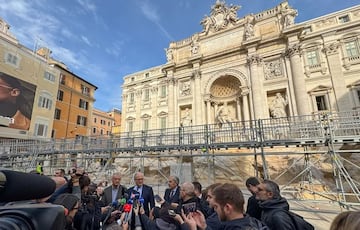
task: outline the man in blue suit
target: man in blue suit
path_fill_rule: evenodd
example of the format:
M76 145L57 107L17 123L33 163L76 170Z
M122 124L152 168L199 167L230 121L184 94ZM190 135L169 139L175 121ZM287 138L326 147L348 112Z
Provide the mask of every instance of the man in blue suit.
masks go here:
M168 179L168 187L165 191L164 199L167 203L171 204L172 207L175 208L177 207L180 200L180 191L179 182L179 178L175 176L170 176Z
M149 213L151 209L155 207L154 195L152 187L149 186L144 184L144 174L140 172L136 172L134 175L135 186L131 187L128 189L129 197L133 197L130 195L138 193L140 194L140 198L142 198L144 202L143 203L143 207L146 215L149 216Z

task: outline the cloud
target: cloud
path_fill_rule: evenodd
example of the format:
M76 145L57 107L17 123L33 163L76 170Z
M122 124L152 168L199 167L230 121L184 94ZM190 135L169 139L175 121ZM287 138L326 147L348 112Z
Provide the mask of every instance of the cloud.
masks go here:
M92 45L87 37L86 37L82 35L81 38L81 40L87 44L87 45L91 47Z
M174 39L166 29L162 26L160 22L161 20L159 15L157 11L149 1L139 1L138 4L140 7L141 11L147 19L154 23L155 25L159 27L159 28L163 33L169 40L174 40Z
M117 40L117 42L116 40L113 44L112 43L110 47L105 48L105 52L116 57L119 57L121 52L123 49L124 42L122 41Z
M91 13L94 17L95 21L99 23L101 21L98 15L97 14L97 9L96 5L91 1L93 0L77 0L78 3L81 7L80 13L82 10L85 14L87 12Z

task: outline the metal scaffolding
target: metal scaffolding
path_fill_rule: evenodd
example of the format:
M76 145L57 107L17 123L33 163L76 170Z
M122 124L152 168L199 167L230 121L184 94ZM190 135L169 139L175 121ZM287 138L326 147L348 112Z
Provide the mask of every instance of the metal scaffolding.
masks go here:
M313 200L325 199L337 202L343 206L354 207L360 203L359 183L356 177L359 171L358 158L360 138L360 111L352 111L351 112L331 113L292 117L265 119L218 124L213 124L123 133L119 136L105 137L91 137L80 139L46 140L14 140L6 139L0 140L0 161L3 168L27 171L34 169L38 163L44 164L45 173L51 174L57 168L69 169L75 166L80 166L95 175L99 179L106 178L115 171L121 171L125 175L125 183L131 183L133 173L140 170L151 176L151 185L160 187L166 184L166 178L171 174L179 175L183 180L199 180L205 185L217 182L234 182L242 185L248 176L256 176L273 179L282 185L282 193L288 193L297 199L304 199L303 194L308 194ZM325 184L324 179L330 184L318 191L315 187Z

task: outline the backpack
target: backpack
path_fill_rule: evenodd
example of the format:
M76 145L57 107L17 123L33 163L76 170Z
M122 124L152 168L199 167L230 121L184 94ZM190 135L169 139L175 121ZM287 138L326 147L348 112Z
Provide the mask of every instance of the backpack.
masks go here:
M296 228L296 230L313 230L315 229L313 225L312 225L308 222L301 216L293 212L289 211L287 212Z

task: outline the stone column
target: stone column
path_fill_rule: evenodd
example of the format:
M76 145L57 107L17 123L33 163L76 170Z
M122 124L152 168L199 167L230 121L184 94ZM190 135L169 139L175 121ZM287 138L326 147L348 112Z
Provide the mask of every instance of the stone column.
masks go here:
M208 124L212 123L210 122L211 120L211 103L210 94L206 94L205 96L204 94L204 100L206 108L206 115L205 119L206 119L205 123Z
M308 115L312 112L311 111L308 100L308 95L306 91L305 84L305 76L303 72L302 64L300 54L300 44L294 44L288 48L285 54L290 60L291 67L291 71L293 80L294 91L296 100L296 104L298 115Z
M340 45L337 41L329 44L325 44L323 50L327 57L329 65L329 69L334 93L336 110L339 111L348 111L352 109L351 101L347 94L348 94L348 89L345 84L343 71L342 70L342 64L340 60L339 53L339 49ZM328 104L333 104L330 100Z
M241 101L240 97L237 97L236 100L236 104L238 117L236 119L237 121L241 121L242 119L241 108L241 104L240 100Z
M252 93L253 102L254 114L254 119L259 119L264 118L264 103L263 103L265 99L263 96L263 91L261 75L260 76L259 72L262 71L259 67L260 63L261 65L262 59L256 54L251 54L253 55L248 55L247 60L247 62L250 68L250 74Z
M174 94L175 94L174 86L175 84L175 79L172 71L168 71L170 72L167 72L168 94L168 109L167 128L172 127L174 127L175 123L175 107L174 98L176 98Z
M243 87L241 90L242 99L243 109L243 120L246 121L250 120L250 115L248 99L249 92L249 88L247 87Z
M201 96L201 88L200 84L201 74L200 70L196 69L194 71L193 69L194 87L193 95L194 101L194 107L192 111L194 112L193 117L194 120L193 125L197 125L202 124L203 119L205 119L203 115L203 106Z

